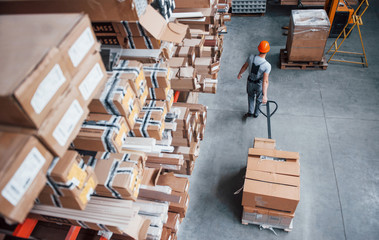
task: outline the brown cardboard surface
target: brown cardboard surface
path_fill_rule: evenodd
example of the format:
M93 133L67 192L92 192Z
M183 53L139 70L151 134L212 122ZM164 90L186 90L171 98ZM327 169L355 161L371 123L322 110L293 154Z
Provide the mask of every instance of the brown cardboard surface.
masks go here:
M258 157L263 156L286 159L286 161L291 161L298 162L299 158L299 154L298 152L294 152L282 151L274 149L263 149L253 148L249 148L249 156L254 156Z
M168 95L168 93L171 89L171 84L169 87L165 88L148 88L148 95L147 99L152 100L166 100Z
M296 187L300 187L300 178L295 176L282 175L282 174L266 172L258 171L247 169L246 173L245 178L248 179L259 181L284 185Z
M139 109L134 108L135 103L134 102L136 96L131 86L129 81L128 76L122 76L125 74L116 74L112 75L102 87L103 91L98 91L90 103L88 107L91 113L98 113L119 115L123 116L127 118L135 111L139 112ZM121 92L118 90L120 89L124 90Z
M168 212L168 217L167 221L164 225L164 227L171 229L173 232L177 232L178 230L178 226L180 222L180 214L171 212Z
M191 39L185 38L183 41L182 46L193 47L195 48L195 53L196 57L202 57L202 52L204 45L204 37L200 38L202 39Z
M188 66L188 58L186 57L173 57L168 60L168 62L169 66L173 68L185 67Z
M252 180L250 179L245 179L242 201L242 205L245 206L258 207L280 211L286 211L284 212L294 213L296 209L298 203L300 199L300 188L291 186L270 183Z
M107 152L117 153L122 151L122 146L125 140L130 129L129 128L124 117L120 116L109 115L103 114L94 114L90 113L84 122L77 136L73 142L76 149L86 150L91 151L109 151Z
M127 151L123 150L122 153L99 152L96 154L95 159L103 159L111 161L116 160L127 161L131 161L138 165L140 167L139 168L143 169L147 158L146 153L137 151ZM90 161L89 158L88 161ZM87 163L87 164L91 165L88 163Z
M152 186L156 186L159 178L159 176L162 170L161 168L144 168L143 174L142 177L141 185Z
M94 53L88 56L83 65L76 75L72 78L72 85L76 86L85 105L87 105L91 102L93 97L94 97L107 80L107 73L100 55L98 52L94 52Z
M135 200L138 195L139 187L137 182L137 178L141 178L142 170L137 167L139 166L132 162L128 162L117 160L112 161L108 160L99 159L95 167L95 172L99 182L98 186L96 188L96 194L102 196L108 197L119 198L130 200ZM123 170L123 172L119 172L116 170Z
M151 36L129 36L125 39L127 39L129 48L132 49L159 49L161 46L161 40L159 40Z
M146 9L145 13L140 16L139 20L141 25L153 36L157 39L177 43L181 43L186 34L187 34L188 26L183 24L170 22L168 24L165 20L154 8L149 5Z
M276 141L272 139L260 138L254 138L254 148L272 149L274 149L276 148Z
M49 174L51 179L58 182L63 182L65 183L69 181L74 177L80 182L84 181L87 177L86 173L82 174L81 168L80 170L79 164L82 160L81 156L76 151L68 150L59 160ZM77 167L79 168L74 168Z
M146 100L141 110L141 112L151 111L152 112L160 112L164 117L167 113L167 105L166 101L158 100Z
M293 176L300 176L300 165L296 162L292 162L290 161L286 162L271 160L263 160L259 158L255 157L250 157L249 155L247 162L247 169L249 170L253 170L279 174Z
M159 63L151 64L143 64L143 69L147 83L148 88L166 88L170 86L170 78L169 80L170 74L170 69L168 63L160 62Z
M56 1L46 0L37 0L33 1L27 0L14 1L10 0L8 1L1 1L0 3L1 14L38 13L64 13L83 12L87 13L92 21L115 21L117 22L125 20L130 21L138 21L138 15L133 1L121 1L98 0L95 5L92 1L84 0L60 0Z
M210 2L212 1L208 0L195 0L191 1L185 0L176 0L175 3L177 9L182 8L186 9L184 10L191 9L191 12L194 6L205 8L207 8L211 7Z
M187 58L188 62L189 65L193 66L196 57L195 52L195 48L193 47L178 46L176 47L175 47L173 56L176 57L182 57Z
M56 156L63 156L71 142L75 138L79 131L82 123L88 114L88 109L84 104L79 97L79 94L75 87L65 92L57 101L56 105L45 120L38 131L38 137L51 152Z
M128 81L130 86L134 92L134 94L138 97L140 97L143 92L140 88L144 86L143 81L145 80L145 76L143 71L142 70L142 66L143 66L140 62L132 60L121 60L119 64L113 68L113 73L118 73L119 75L118 77L124 81Z
M189 196L187 192L181 193L176 192L172 192L172 195L179 196L181 197L181 199L179 203L170 203L169 207L169 211L176 213L179 213L181 217L185 217L188 208L189 200Z
M165 116L163 112L147 110L148 111L141 111L137 118L134 126L132 130L134 136L139 137L149 137L154 138L161 141L165 123L164 120Z
M194 65L196 69L199 73L205 73L212 74L216 73L220 70L220 66L219 62L213 63L212 62L212 58L210 57L199 57L201 58L196 58L195 61Z
M183 163L183 156L178 154L162 153L148 153L146 162L149 163L165 164L172 165L182 165Z
M49 14L45 15L13 15L1 16L1 31L8 34L3 34L0 38L2 56L1 67L1 79L7 79L7 81L1 82L0 99L1 109L6 109L7 114L0 114L3 123L12 124L21 124L28 127L38 128L46 117L54 103L67 87L74 74L71 70L67 61L68 55L62 48L63 44L68 44L73 37L73 35L85 19L85 16L81 14L74 14L60 15ZM47 29L57 29L60 30L53 33ZM31 42L34 42L33 47L29 47ZM29 56L26 60L24 56Z
M188 178L180 177L175 176L174 173L166 173L161 175L160 175L157 182L158 185L170 186L172 190L180 193L187 192L188 192L189 185L189 181Z
M0 132L0 152L1 156L0 161L2 167L0 171L0 188L1 192L0 199L0 214L8 220L21 223L24 219L34 204L34 200L42 189L46 181L45 174L53 158L52 154L33 136L21 134Z

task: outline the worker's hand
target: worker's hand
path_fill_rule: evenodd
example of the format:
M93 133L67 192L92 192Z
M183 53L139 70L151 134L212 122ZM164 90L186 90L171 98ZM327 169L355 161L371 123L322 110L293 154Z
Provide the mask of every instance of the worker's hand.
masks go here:
M238 74L237 78L240 79L242 78L242 74Z
M264 95L262 99L262 104L266 104L268 99L267 100L267 96Z

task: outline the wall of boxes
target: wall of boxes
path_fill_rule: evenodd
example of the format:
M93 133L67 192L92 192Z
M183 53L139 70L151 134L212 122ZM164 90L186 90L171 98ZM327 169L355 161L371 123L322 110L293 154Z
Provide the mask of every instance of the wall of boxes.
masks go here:
M196 0L196 7L184 0L155 0L111 1L99 0L95 6L90 0L21 1L0 1L0 48L3 55L0 61L0 164L0 215L9 223L21 223L27 218L33 218L41 221L72 225L113 234L112 239L175 239L181 223L186 214L189 203L189 176L193 172L200 150L200 143L204 138L207 116L207 107L198 103L199 93L216 93L226 22L232 20L228 11L229 5L216 0Z

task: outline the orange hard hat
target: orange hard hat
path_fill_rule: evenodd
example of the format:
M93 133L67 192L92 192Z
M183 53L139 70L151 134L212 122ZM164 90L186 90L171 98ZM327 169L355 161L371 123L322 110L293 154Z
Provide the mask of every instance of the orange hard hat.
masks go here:
M268 42L269 41L261 41L258 47L259 52L262 53L266 53L270 51L270 46Z

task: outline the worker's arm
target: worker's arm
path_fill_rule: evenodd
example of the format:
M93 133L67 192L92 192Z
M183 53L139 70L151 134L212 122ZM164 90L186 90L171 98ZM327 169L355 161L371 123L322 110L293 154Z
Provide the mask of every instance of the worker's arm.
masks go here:
M248 62L245 62L245 63L241 68L237 78L240 79L241 79L242 75L246 70L248 67Z
M268 73L264 73L263 76L263 81L262 91L263 93L262 102L264 105L267 101L267 93L269 82L269 75Z

